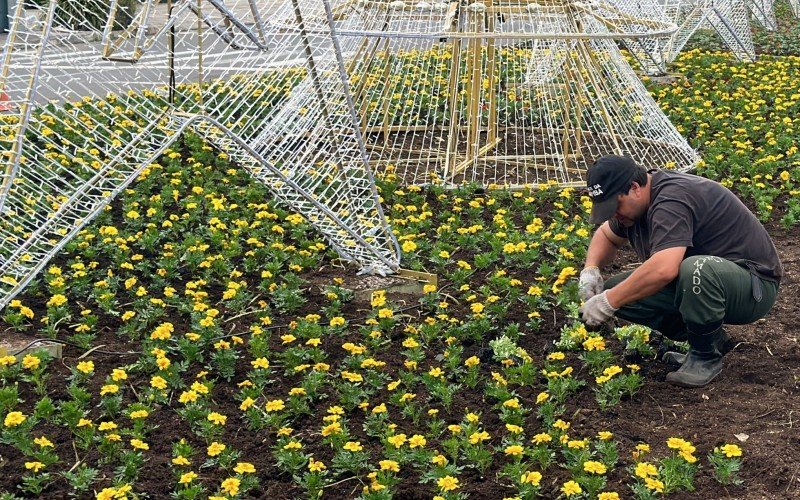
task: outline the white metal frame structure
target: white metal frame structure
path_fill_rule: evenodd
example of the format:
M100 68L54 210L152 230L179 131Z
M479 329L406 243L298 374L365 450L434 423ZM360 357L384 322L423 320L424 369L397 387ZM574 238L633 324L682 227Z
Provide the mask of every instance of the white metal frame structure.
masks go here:
M687 0L681 11L681 16L679 29L672 37L666 49L666 60L670 62L674 61L690 38L700 28L705 25L710 25L718 34L724 43L738 60L752 62L756 60L756 55L751 32L747 2L751 0Z
M614 41L625 37L642 38L670 35L677 27L663 17L658 0L614 0L589 3L573 0L499 0L467 1L339 0L334 9L365 142L377 174L397 176L403 182L513 186L552 183L581 185L585 168L599 155L610 153L625 154L648 166L686 169L693 166L699 158L664 115L618 50ZM274 16L275 22L291 24L291 12L283 11ZM321 12L308 24L311 31L325 24Z
M57 0L35 19L25 16L20 1L4 51L0 82L7 111L1 115L0 151L7 162L0 181L0 308L11 301L54 255L184 131L192 129L269 187L276 197L313 223L342 257L359 263L364 271L390 273L399 269L400 250L383 214L361 138L329 1L289 0L285 5L293 14L294 23L278 27L264 20L274 3L264 0L183 0L169 6L170 16L156 20L156 0L140 0L138 14L125 13L117 0ZM308 94L308 103L313 112L286 112L297 87ZM304 27L304 17L310 12L316 16L320 7L325 14L312 35Z

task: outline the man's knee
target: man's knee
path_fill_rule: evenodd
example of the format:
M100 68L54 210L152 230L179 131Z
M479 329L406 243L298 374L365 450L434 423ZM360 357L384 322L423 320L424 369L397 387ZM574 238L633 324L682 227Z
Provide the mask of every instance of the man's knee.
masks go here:
M725 260L719 257L703 255L686 257L680 265L678 280L679 284L678 289L684 292L690 292L698 295L703 292L703 287L706 283L713 275L712 267L715 262L722 262Z

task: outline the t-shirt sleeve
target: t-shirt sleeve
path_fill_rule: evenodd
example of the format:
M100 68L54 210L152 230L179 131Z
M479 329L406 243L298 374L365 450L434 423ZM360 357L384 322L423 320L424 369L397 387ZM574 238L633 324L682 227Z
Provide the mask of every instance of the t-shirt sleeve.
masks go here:
M669 248L680 247L693 247L694 219L691 209L685 204L678 201L669 200L659 203L651 209L650 218L650 255Z
M613 233L618 236L622 238L629 239L628 229L622 225L616 218L612 218L608 220L609 226Z

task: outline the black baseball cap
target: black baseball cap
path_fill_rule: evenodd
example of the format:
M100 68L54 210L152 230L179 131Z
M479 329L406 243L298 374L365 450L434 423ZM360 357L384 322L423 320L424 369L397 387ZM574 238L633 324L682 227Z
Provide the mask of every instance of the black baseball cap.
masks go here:
M598 158L587 170L587 190L593 204L589 220L590 224L600 224L612 218L616 212L618 205L617 195L627 192L636 173L640 168L631 158L615 155L608 155Z

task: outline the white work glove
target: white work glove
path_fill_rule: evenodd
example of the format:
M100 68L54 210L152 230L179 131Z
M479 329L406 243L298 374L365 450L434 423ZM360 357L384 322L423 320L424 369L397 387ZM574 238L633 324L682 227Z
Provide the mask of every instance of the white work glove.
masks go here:
M607 298L607 290L592 297L581 307L579 311L582 315L582 320L587 326L596 327L601 325L612 319L617 309L611 306Z
M598 267L588 267L581 270L579 281L579 295L581 300L585 302L596 295L602 293L604 288L604 281Z

